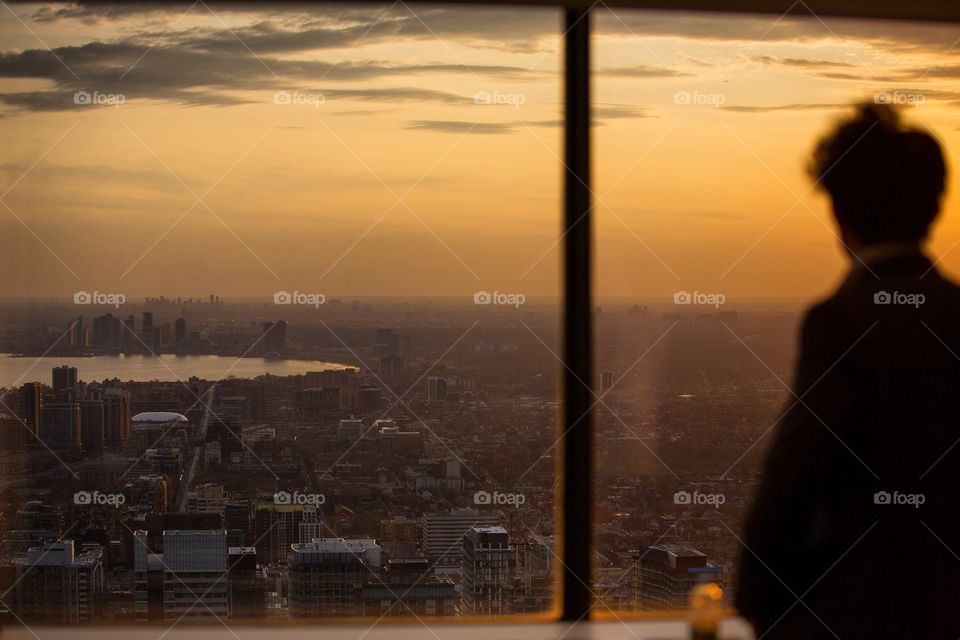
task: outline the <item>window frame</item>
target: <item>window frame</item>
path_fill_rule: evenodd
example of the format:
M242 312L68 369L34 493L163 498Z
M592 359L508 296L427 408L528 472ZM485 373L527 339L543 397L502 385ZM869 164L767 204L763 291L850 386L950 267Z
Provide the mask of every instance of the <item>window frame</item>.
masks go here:
M557 471L560 481L555 503L558 509L561 570L556 578L558 608L550 618L570 623L603 618L591 612L595 606L592 588L592 552L594 444L594 394L582 381L593 380L592 276L593 226L591 167L592 159L590 122L591 102L591 11L598 5L624 9L686 11L705 13L747 13L785 16L790 14L890 20L960 23L960 3L955 0L912 0L909 5L896 0L753 0L443 0L443 4L457 4L554 7L563 10L564 82L564 142L562 260L562 350L564 361L561 386L562 406ZM625 614L625 618L662 618L661 614ZM315 0L322 3L354 3L358 0ZM215 6L228 0L206 0ZM92 627L110 629L109 625ZM404 623L391 621L385 625Z

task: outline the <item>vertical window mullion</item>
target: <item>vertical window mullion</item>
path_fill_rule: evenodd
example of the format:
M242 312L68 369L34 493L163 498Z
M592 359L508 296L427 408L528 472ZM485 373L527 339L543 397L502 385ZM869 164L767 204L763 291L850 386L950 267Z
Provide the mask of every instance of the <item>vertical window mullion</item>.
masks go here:
M564 285L562 341L565 366L563 373L563 412L561 445L563 562L562 579L562 618L568 621L577 621L588 616L591 605L591 586L593 447L592 392L592 346L591 260L592 238L590 171L590 23L589 9L569 9L565 9L565 87L563 257Z

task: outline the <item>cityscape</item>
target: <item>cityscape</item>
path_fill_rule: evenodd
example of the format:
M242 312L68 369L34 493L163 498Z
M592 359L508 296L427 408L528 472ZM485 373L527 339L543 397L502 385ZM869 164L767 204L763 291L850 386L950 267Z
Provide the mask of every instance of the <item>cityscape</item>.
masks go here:
M523 309L437 302L350 301L278 319L285 308L269 302L229 302L212 297L202 303L145 298L121 319L112 311L79 315L71 302L6 303L0 328L0 352L17 355L34 350L94 360L110 353L119 372L165 353L229 353L218 376L177 379L172 372L153 380L85 379L81 367L58 364L58 357L3 357L22 364L23 381L5 381L0 416L3 474L0 573L7 615L26 622L132 622L406 616L460 617L541 614L552 610L558 562L555 522L557 416L556 303L530 301ZM736 331L785 372L796 313L785 310L690 309L662 302L645 305L612 304L597 311L599 363L593 387L598 396L595 585L601 611L662 610L686 607L689 589L700 581L733 585L739 522L758 475L759 448L750 446L774 420L786 392L734 337ZM230 365L244 359L264 366L295 353L322 368L295 375L230 376ZM27 313L51 322L28 327L16 319Z
M570 227L570 139L564 136L567 71L565 13L560 6L378 3L125 3L68 1L0 3L0 128L6 149L0 167L0 624L26 634L38 625L143 625L210 624L363 620L370 632L380 621L554 621L581 608L563 600L560 587L592 572L584 618L682 617L700 597L708 616L737 606L745 518L762 480L766 455L791 394L803 313L843 283L852 265L830 204L804 167L816 137L855 103L891 106L938 135L952 167L960 144L957 28L951 23L818 17L801 1L779 15L590 7L589 129L588 210ZM563 381L589 389L593 479L589 506L590 543L565 556L562 465L573 395ZM960 201L949 194L927 248L946 277L960 275ZM593 339L593 377L581 381L562 354ZM576 304L593 331L565 344L564 319ZM561 300L574 275L589 276L589 293ZM587 257L568 250L582 219ZM951 168L946 193L957 194L960 178ZM877 292L898 303L904 290Z

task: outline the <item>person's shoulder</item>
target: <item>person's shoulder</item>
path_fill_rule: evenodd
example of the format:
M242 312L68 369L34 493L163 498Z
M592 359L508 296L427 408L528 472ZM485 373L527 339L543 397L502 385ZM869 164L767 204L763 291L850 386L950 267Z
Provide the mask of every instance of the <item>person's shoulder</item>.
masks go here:
M836 328L838 322L842 319L853 300L848 292L840 290L827 297L818 300L811 304L805 311L801 328L802 335L832 327Z

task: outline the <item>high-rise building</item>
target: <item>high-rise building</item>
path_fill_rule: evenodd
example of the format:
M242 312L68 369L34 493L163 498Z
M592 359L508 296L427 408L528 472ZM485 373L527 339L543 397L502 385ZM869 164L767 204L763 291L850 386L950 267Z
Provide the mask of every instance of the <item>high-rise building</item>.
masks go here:
M364 413L375 412L381 410L381 401L382 393L380 387L372 385L362 385L358 388L357 397L357 413Z
M39 435L40 421L40 412L43 401L43 396L42 385L38 382L29 382L22 385L20 389L20 411L25 423L32 434L31 440Z
M225 530L164 530L163 535L163 554L149 553L147 531L138 530L134 535L135 611L137 621L158 620L161 611L163 621L206 621L225 618L228 614L228 552Z
M722 567L709 561L705 554L695 549L673 544L662 544L653 546L643 547L638 551L634 569L634 599L633 608L643 610L665 610L685 608L688 604L690 591L696 584L704 582L715 582L723 586L723 574Z
M30 548L26 557L12 560L16 573L12 596L7 599L19 618L27 622L34 621L52 624L72 624L88 622L93 619L95 605L98 595L104 591L104 577L102 565L102 547L95 547L77 554L72 539Z
M131 313L123 323L122 340L122 350L127 353L132 353L141 351L141 346L136 337L136 324L135 317Z
M287 323L282 320L274 322L267 322L262 324L263 334L262 338L263 352L268 353L282 354L286 351L287 331Z
M614 375L612 371L607 370L603 370L596 373L595 378L594 392L599 394L607 392L613 387L614 379Z
M44 404L41 408L40 433L39 437L43 444L50 449L77 452L81 451L81 429L80 406L77 402L56 402Z
M104 414L104 436L106 448L115 450L120 449L129 438L131 421L130 393L118 388L109 388L104 390L103 396Z
M506 529L500 526L473 527L463 535L463 560L462 607L464 615L504 615L510 612L510 594L517 567L517 551Z
M78 381L78 375L77 368L66 365L63 365L52 369L52 386L54 393L58 399L63 399L67 398L69 393L74 393L71 399L75 399L75 395Z
M288 570L288 590L289 612L291 618L318 618L356 616L361 612L362 587L371 577L379 573L381 562L381 548L371 539L320 538L311 542L292 545Z
M362 590L362 615L375 618L386 616L455 616L457 603L456 586L451 578L430 575L430 566L428 561L423 557L389 560L385 562L380 576L367 581Z
M85 454L97 457L103 453L105 437L105 406L103 401L97 400L84 400L79 402L81 433L81 447Z
M126 497L125 507L135 509L141 513L163 514L167 512L169 507L169 482L166 477L160 474L149 473L139 475L126 482L123 493Z
M425 513L422 520L422 551L437 569L454 568L461 566L463 537L472 527L496 526L500 524L498 516L491 512L483 512L473 509L453 509L448 512Z
M98 349L102 349L112 351L119 351L122 347L123 324L120 319L108 313L108 314L93 319L91 346Z
M265 503L257 504L255 515L255 536L258 559L264 564L287 564L289 557L291 545L297 543L310 542L315 531L309 528L300 527L304 523L319 523L322 516L315 506L309 505ZM303 535L311 536L304 539Z
M232 619L258 619L266 616L266 579L259 574L257 567L256 548L248 546L234 546L228 548L228 616Z
M380 540L385 553L392 559L407 558L412 558L420 555L421 525L419 521L400 516L380 520Z
M427 380L427 401L431 404L445 402L447 393L447 383L446 378L434 376L429 376Z
M70 322L67 328L66 335L66 341L69 346L74 347L81 347L86 346L85 339L86 335L84 323L82 314Z
M250 502L246 500L232 500L225 503L223 515L224 526L228 534L228 543L232 546L245 546L252 545L256 539L253 534Z
M0 451L23 451L32 439L31 433L24 425L23 419L17 416L0 413Z
M187 347L187 323L186 318L178 318L175 322L175 330L174 335L176 349L183 349Z
M142 316L141 337L142 343L141 347L145 346L146 350L152 353L156 354L160 352L161 342L161 331L159 326L155 326L153 322L153 313L150 311L143 311Z
M399 356L384 356L380 358L380 374L384 376L391 376L400 374L404 371L405 361L403 357Z
M64 533L64 517L62 509L58 506L46 504L40 501L29 501L18 510L15 517L15 528L29 531L48 532L55 538Z

